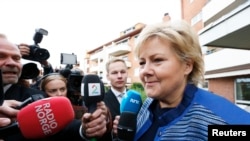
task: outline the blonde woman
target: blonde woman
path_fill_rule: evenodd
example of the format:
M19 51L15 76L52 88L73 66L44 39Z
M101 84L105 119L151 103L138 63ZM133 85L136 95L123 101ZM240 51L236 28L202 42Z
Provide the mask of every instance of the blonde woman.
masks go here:
M58 73L52 73L50 74L49 74L43 77L40 85L41 90L45 92L48 96L48 97L61 96L67 97L67 79L63 76Z
M68 91L68 83L66 78L62 75L58 73L51 73L43 77L40 86L41 90L45 92L46 93L48 97L62 96L67 97L72 101L71 97ZM89 113L87 113L87 107L86 107L83 105L76 105L72 104L73 108L75 112L75 119L82 119L83 121L83 116L84 114L88 114L89 116ZM110 112L104 102L102 101L97 104L98 109L101 109L103 113L102 114L108 117L105 118L107 119L111 119L111 115ZM99 140L102 140L107 139L107 138L111 131L110 131L112 128L112 121L111 123L107 123L106 128L109 129L103 136L101 136ZM84 130L87 130L88 127L87 126L83 126ZM101 116L103 115L98 115Z
M187 22L179 20L181 21L172 21L163 23L159 23L145 27L138 37L136 48L136 54L140 64L139 71L140 78L144 87L147 97L140 110L137 117L137 129L134 140L139 141L152 140L157 141L162 140L181 141L185 140L200 141L208 140L208 125L244 124L250 124L250 114L237 106L233 103L222 97L205 90L198 87L198 84L203 81L204 65L201 49L196 32L192 28ZM114 128L117 127L117 120L115 120Z

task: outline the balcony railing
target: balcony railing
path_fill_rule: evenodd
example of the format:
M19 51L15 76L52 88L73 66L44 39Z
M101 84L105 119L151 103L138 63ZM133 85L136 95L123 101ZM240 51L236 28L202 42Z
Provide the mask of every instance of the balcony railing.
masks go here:
M110 48L109 49L108 51L109 55L116 56L118 56L129 53L131 52L131 48L127 45L123 44L121 45L117 45Z
M102 57L103 52L101 51L94 54L91 54L90 56L90 60L93 61L98 61L98 59L102 59L103 55Z
M98 71L98 66L91 66L90 68L90 72L93 73L99 72Z

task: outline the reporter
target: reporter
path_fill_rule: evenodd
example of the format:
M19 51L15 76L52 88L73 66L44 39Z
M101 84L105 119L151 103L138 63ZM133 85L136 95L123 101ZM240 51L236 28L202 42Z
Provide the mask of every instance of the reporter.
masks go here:
M52 74L45 75L45 76L41 78L40 89L46 93L48 97L61 96L67 97L68 96L67 79L63 76L58 73L50 73Z
M0 127L3 127L9 125L11 122L11 118L15 118L19 110L18 110L12 107L16 107L20 105L21 103L21 102L14 100L4 100L3 104L0 107Z
M3 127L10 125L13 119L14 118L16 117L19 110L18 110L12 107L16 107L22 103L15 100L4 100L3 104L0 107L0 128ZM0 139L0 141L2 141L2 139Z
M53 73L54 71L52 65L47 61L49 60L43 60L38 62L40 63L42 68L43 68L43 75L48 75L46 74ZM22 56L28 56L30 53L30 48L28 44L22 43L18 45L18 47Z
M15 117L16 117L17 114L19 110L18 110L14 108L18 106L22 103L21 102L14 100L4 100L3 104L0 106L0 115L4 115L10 118Z
M75 112L75 117L76 119L80 119L82 117L83 113L87 112L87 108L81 105L75 105L76 101L79 101L81 100L81 95L79 94L74 94L77 92L73 92L69 91L68 87L68 82L66 78L60 74L58 73L51 73L47 75L46 75L40 79L41 81L39 88L46 93L47 98L48 97L63 96L69 98L69 99L71 102ZM81 102L77 102L79 103Z
M107 122L107 116L104 115L108 115L108 111L104 103L105 102L98 102L97 105L97 110L93 113L85 113L82 118L82 120L84 123L82 129L86 136L89 137L98 137L102 140L103 139L99 137L101 137L106 133L107 129L103 128L105 126L106 128ZM106 122L103 122L104 121Z
M22 71L21 56L20 51L16 45L8 41L7 37L0 36L0 68L2 71L3 86L4 92L4 96L5 100L12 100L23 101L30 97L33 94L37 94L39 93L44 94L44 93L40 91L35 89L31 89L18 84L18 81L21 75Z
M87 113L87 107L83 106L84 105L79 106L72 104L75 111L75 119L82 119L83 123L82 122L83 127L81 127L82 131L85 133L86 137L94 137L94 136L98 137L98 140L111 140L111 137L110 139L106 137L108 133L111 133L112 126L112 122L109 122L109 119L111 119L111 114L109 110L104 102L98 102L97 105L97 110L93 113ZM62 96L67 97L72 101L71 98L71 93L68 92L67 81L65 77L58 73L52 73L43 77L41 82L40 89L45 92L48 97ZM105 136L102 134L105 133ZM106 128L103 127L106 126ZM105 131L105 132L102 131L106 130Z

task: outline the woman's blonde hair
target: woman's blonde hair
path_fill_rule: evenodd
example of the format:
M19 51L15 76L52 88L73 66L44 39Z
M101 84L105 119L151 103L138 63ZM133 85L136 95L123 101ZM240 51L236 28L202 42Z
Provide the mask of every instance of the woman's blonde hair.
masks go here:
M139 36L136 43L135 50L135 52L138 59L140 55L140 50L141 48L147 40L154 38L158 38L163 41L166 41L171 42L172 47L180 61L184 62L191 61L193 62L193 69L192 71L187 78L189 83L194 83L192 84L198 85L198 83L202 83L204 78L203 76L204 74L204 63L200 46L197 33L194 30L186 21L182 20L176 20L178 21L173 21L158 23L146 26L142 31Z
M57 80L61 80L66 83L65 84L67 87L67 79L63 76L57 73L52 73L50 74L49 74L43 77L41 82L40 87L42 91L45 91L45 87L50 81Z

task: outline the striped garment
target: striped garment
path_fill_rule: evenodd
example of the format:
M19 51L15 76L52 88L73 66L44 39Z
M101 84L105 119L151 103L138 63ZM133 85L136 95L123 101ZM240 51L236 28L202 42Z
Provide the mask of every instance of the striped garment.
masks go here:
M156 132L156 134L149 131L147 135L151 133L155 141L206 141L208 138L208 125L212 125L241 124L250 124L250 113L240 108L233 103L229 101L222 97L199 88L193 85L188 84L185 90L183 99L179 106L168 111L164 113L157 118L159 124L161 124ZM144 102L141 109L138 114L137 119L137 129L135 137L136 141L148 130L152 123L150 119L153 118L151 104L157 102L152 99L148 97Z

